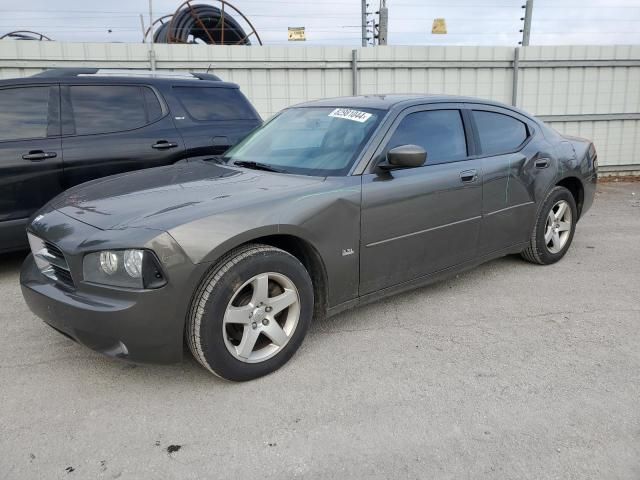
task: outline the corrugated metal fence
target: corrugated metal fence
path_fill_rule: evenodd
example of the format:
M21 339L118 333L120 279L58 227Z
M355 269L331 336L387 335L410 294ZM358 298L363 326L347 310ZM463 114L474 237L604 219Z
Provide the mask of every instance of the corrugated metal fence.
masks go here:
M312 99L343 95L385 93L444 93L482 97L516 105L544 119L561 132L595 140L603 170L626 172L640 169L640 46L554 46L515 48L503 47L386 47L353 49L346 47L242 47L191 45L155 45L153 55L144 44L94 44L47 42L2 41L0 45L0 78L27 76L52 67L150 68L152 56L158 69L204 71L209 69L224 79L238 83L265 119L288 105Z

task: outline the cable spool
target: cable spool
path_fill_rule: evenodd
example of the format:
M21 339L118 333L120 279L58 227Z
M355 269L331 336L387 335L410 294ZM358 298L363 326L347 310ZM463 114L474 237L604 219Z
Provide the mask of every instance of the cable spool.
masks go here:
M147 28L144 34L143 42L147 42L150 32L153 31L153 37L154 43L158 43L157 37L162 36L166 36L166 33L160 31L167 29L173 14L169 14L158 18Z
M173 15L168 15L158 18L145 33L145 40L152 30L155 43L170 43L224 45L252 45L252 37L254 37L258 44L262 45L259 35L249 20L236 8L225 0L215 0L210 4L194 4L192 0L187 0L181 4Z

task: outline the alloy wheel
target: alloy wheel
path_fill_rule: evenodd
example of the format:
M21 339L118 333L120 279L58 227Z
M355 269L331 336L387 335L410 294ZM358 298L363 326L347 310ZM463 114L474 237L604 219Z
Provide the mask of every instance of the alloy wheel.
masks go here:
M225 344L230 354L241 362L258 363L271 358L284 348L294 333L300 317L300 296L294 283L286 276L280 273L270 272L256 275L236 289L226 309L222 327Z
M560 200L554 204L547 215L544 238L546 247L550 253L555 254L559 253L565 246L571 234L572 224L572 215L571 208L568 202L564 200Z

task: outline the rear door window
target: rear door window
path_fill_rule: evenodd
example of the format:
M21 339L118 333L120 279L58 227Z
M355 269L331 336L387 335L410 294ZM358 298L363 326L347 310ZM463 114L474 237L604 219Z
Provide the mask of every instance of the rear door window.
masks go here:
M174 87L177 97L189 115L194 119L200 121L237 120L256 119L256 116L248 101L237 88L206 87Z
M504 114L494 112L473 110L473 115L480 139L480 142L483 155L497 155L512 152L518 149L518 147L524 143L528 136L526 124L515 118Z
M0 141L41 138L46 138L49 112L49 100L51 88L47 86L39 86L35 87L21 87L0 89Z
M162 116L162 110L157 98L151 89L141 86L113 85L78 85L69 87L71 105L75 126L75 134L80 135L110 133L135 129L142 127L156 120Z
M412 144L420 146L427 151L427 165L451 162L461 160L467 157L467 148L464 128L461 115L459 110L429 110L412 113L403 118L389 141L386 151L401 145Z

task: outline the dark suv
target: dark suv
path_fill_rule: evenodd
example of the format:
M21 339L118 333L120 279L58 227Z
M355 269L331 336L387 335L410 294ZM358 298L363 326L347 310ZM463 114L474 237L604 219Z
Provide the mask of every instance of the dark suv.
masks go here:
M213 74L166 72L161 73L129 70L86 69L52 69L27 78L0 81L0 252L24 248L27 244L25 230L27 219L50 199L70 187L97 178L128 171L171 164L183 158L221 154L261 123L260 117L236 84L224 82Z

